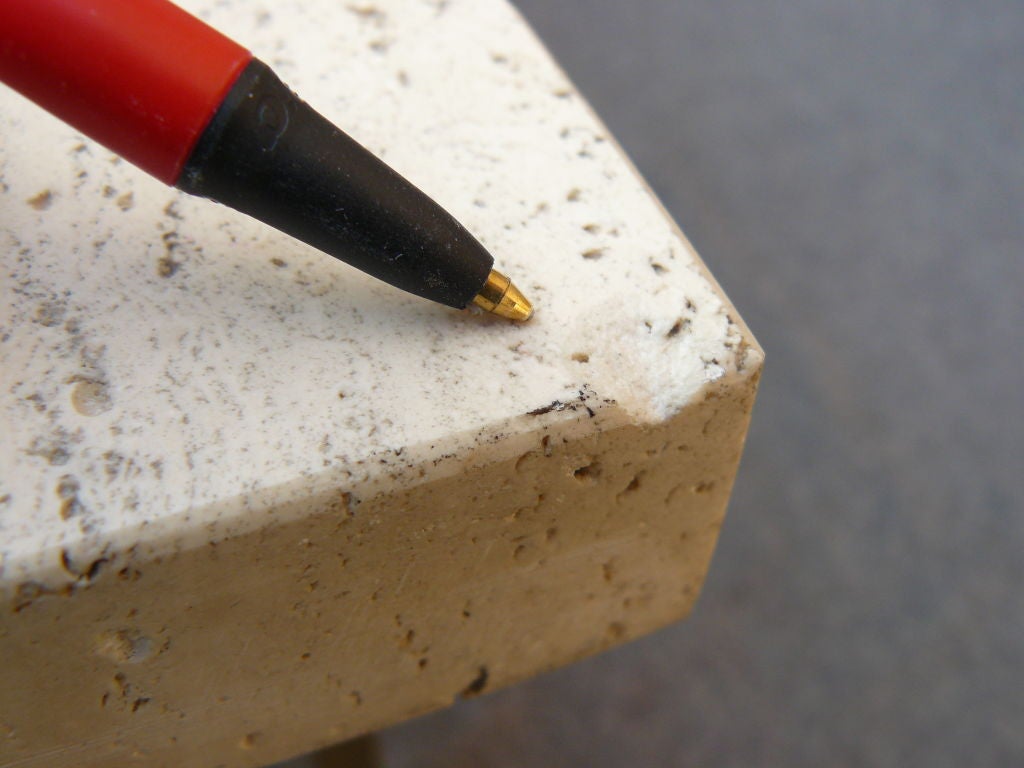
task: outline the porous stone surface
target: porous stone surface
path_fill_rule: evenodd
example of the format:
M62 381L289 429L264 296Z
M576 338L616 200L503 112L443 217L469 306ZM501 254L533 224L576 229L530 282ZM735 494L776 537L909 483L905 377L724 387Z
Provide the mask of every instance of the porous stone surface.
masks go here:
M678 619L691 609L706 571L741 451L763 355L739 317L605 130L512 8L500 0L397 0L345 6L324 0L262 4L193 0L182 5L249 46L308 101L429 193L474 232L538 308L534 320L519 326L473 312L454 312L401 293L230 210L165 188L8 90L0 91L0 248L4 299L0 307L0 655L0 765L259 765L382 726L571 661Z

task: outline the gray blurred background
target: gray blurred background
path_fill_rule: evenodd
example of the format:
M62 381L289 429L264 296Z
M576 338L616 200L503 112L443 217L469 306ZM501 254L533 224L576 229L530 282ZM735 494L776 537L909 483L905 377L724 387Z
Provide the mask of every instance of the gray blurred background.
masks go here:
M696 246L767 351L768 362L745 456L708 584L692 619L602 656L383 732L378 741L385 768L485 766L1024 766L1024 167L1024 4L1020 0L956 2L876 0L519 0L518 5L633 159Z

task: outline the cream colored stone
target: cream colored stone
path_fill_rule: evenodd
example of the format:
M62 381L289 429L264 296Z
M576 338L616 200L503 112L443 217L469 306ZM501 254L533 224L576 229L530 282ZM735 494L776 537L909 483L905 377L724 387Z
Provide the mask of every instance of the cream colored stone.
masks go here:
M500 0L400 0L348 7L324 0L256 4L197 0L181 3L248 45L312 103L442 202L484 242L539 309L524 327L439 307L402 294L229 210L167 190L7 90L0 93L0 249L4 298L0 310L0 658L0 766L254 766L349 737L552 668L664 625L688 613L704 578L738 462L762 360L759 348L693 252L598 122L514 11Z

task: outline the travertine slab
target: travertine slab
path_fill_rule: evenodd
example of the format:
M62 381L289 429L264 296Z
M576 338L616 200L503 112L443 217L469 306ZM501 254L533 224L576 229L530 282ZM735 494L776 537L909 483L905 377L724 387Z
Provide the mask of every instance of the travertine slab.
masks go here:
M678 619L691 609L707 568L737 466L763 356L749 332L622 154L513 9L499 0L399 0L347 6L323 0L259 3L194 0L181 4L248 45L310 102L440 201L479 237L539 308L526 326L448 310L398 292L225 208L179 195L128 166L6 89L0 92L0 371L0 766L259 765L384 725L576 659Z

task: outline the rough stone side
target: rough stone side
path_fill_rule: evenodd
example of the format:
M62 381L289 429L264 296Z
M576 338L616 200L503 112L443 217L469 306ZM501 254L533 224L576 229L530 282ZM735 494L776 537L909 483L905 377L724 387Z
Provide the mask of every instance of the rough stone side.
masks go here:
M625 426L569 439L589 415L547 423L538 414L535 446L521 455L397 493L359 500L340 489L306 501L301 514L280 510L287 523L142 563L129 552L113 553L82 585L59 594L32 594L30 587L4 608L0 631L6 657L19 663L0 665L0 758L25 766L257 766L330 743L500 687L628 640L683 617L692 609L707 570L740 456L759 373L708 386L701 399L661 426Z

